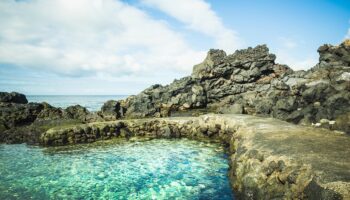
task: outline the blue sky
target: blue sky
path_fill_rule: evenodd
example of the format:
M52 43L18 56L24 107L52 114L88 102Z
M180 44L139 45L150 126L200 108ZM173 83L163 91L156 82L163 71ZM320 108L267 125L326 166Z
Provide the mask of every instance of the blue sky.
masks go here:
M229 1L201 0L179 0L175 1L159 0L97 0L93 1L81 0L70 1L66 0L24 0L20 1L4 0L0 2L0 75L0 91L17 91L27 94L136 94L153 83L167 84L177 78L191 74L192 65L202 62L209 48L219 48L231 53L238 49L261 44L267 44L271 52L277 55L277 62L288 65L295 70L308 69L316 64L318 59L317 48L324 43L337 44L350 36L350 0L292 0L288 1L272 0L233 0Z

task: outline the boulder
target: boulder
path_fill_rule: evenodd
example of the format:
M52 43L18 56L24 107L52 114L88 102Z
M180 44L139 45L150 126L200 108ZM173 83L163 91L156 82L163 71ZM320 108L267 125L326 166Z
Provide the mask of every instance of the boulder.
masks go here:
M101 110L100 114L105 118L113 119L117 119L123 116L124 114L123 108L121 106L120 102L114 100L110 100L106 102L105 102L101 108Z
M0 101L0 121L2 124L2 126L7 128L7 129L16 127L17 126L27 125L30 124L35 121L37 117L44 108L43 104L35 103L24 104L10 103L1 103Z
M26 96L16 93L2 93L2 101L6 102L0 102L0 142L15 143L19 143L26 142L32 144L38 143L38 135L50 128L55 126L59 126L71 124L75 124L89 121L99 121L96 117L88 112L86 108L78 105L68 107L67 109L57 108L45 102L41 103L27 103Z
M63 114L65 118L72 119L74 119L84 121L88 118L87 117L90 113L85 107L78 105L73 105L75 106L70 106L65 109Z
M9 92L0 92L0 102L11 103L27 104L28 102L28 101L25 95L23 94L22 94L15 92L7 93Z
M37 118L37 120L54 120L63 118L63 110L61 108L57 108L52 106L49 104L45 102L44 102L40 104L42 105L42 109L38 115Z

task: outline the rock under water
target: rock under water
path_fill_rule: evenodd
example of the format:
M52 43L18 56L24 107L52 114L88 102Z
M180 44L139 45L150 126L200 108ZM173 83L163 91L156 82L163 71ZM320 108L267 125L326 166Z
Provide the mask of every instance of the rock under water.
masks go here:
M228 170L227 158L221 146L217 144L194 141L184 139L170 140L161 139L141 142L133 141L117 140L101 142L88 145L81 145L53 148L41 148L22 145L0 145L0 199L172 199L181 197L181 199L214 199L218 200L233 199L232 193L227 176Z

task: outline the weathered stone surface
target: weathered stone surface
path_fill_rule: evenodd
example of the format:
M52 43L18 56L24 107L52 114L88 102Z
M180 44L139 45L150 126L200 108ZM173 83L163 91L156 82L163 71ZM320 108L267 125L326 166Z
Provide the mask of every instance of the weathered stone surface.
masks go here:
M28 101L25 96L26 95L15 92L8 93L6 92L0 92L0 102L13 103L17 103L24 104L28 103Z
M18 126L26 125L32 123L37 117L44 107L42 104L34 103L25 104L9 103L4 103L0 102L0 120L1 124L7 128L10 128Z
M79 105L73 105L75 106L70 106L65 109L64 112L64 117L70 119L75 119L83 121L86 121L90 113L86 108Z
M47 103L29 103L25 104L21 103L16 103L0 102L0 142L13 143L21 143L25 142L33 144L38 143L38 135L50 128L56 126L81 123L101 120L99 116L90 112L85 108L79 105L71 106L65 109L57 108L52 106Z
M216 76L215 75L212 70L214 70L215 67L221 64L225 65L224 64L224 61L223 61L226 56L226 53L222 50L210 49L207 55L207 56L204 61L200 64L194 66L192 76L196 78L210 78L214 76Z
M92 123L76 126L60 127L51 129L41 135L40 140L44 145L61 145L90 142L118 137L174 138L183 137L201 140L208 140L221 142L228 148L230 168L229 175L236 197L241 199L350 199L350 173L349 169L350 163L350 148L350 136L320 129L293 125L276 119L255 117L247 115L205 115L198 117L188 117L126 120Z
M221 50L210 50L205 60L194 67L192 75L175 81L167 86L153 85L137 95L131 96L124 100L106 102L98 114L91 113L79 105L69 107L66 109L56 108L46 103L28 103L24 95L16 93L0 93L0 142L15 143L27 142L32 144L61 145L93 142L97 140L118 137L131 138L137 136L151 138L163 137L168 138L188 137L189 138L221 141L228 149L231 168L229 176L239 199L350 199L349 148L350 144L349 136L334 132L292 125L269 117L281 119L289 122L350 133L350 41L348 40L337 46L327 45L321 46L318 50L320 57L319 63L308 71L293 71L288 66L275 63L275 55L269 53L268 48L264 45L237 51L230 56ZM196 118L192 117L145 119L128 119L137 118L179 116L184 115L189 116L207 112L234 113L263 116L265 118L237 115L208 115ZM105 122L95 122L97 121L124 119L125 120Z
M193 71L192 76L176 80L172 83L166 86L156 85L152 86L139 94L128 98L120 103L125 112L125 116L128 117L167 116L173 111L195 109L208 107L208 104L220 102L225 98L231 95L235 95L244 93L254 89L254 81L269 77L274 78L286 73L289 69L288 67L274 64L275 57L273 54L269 54L268 49L264 44L255 48L251 48L244 50L237 51L233 54L228 56L221 50L210 50L205 60L200 64L195 66Z
M99 113L104 119L109 120L115 120L120 118L123 117L124 112L122 106L121 108L120 102L114 100L110 100L106 102L105 102L101 109L101 112Z
M41 121L48 120L54 120L63 118L63 110L61 108L57 108L52 106L49 104L45 102L44 102L40 104L42 107L42 108L40 112L36 117L37 117L37 120L43 120Z
M183 78L165 86L155 85L148 88L139 94L120 101L121 111L120 116L127 118L154 117L167 117L178 111L188 111L198 109L216 110L220 113L229 112L273 117L294 123L310 125L318 123L322 119L327 119L341 125L331 127L350 133L344 121L337 121L338 117L350 114L350 65L349 61L350 53L349 41L346 41L337 46L325 45L319 48L320 62L314 67L307 71L293 71L288 66L275 63L275 54L270 54L266 45L260 45L256 47L237 51L229 56L222 50L210 50L202 63L195 65L191 76ZM234 105L240 105L245 109L241 112L236 109L232 110Z

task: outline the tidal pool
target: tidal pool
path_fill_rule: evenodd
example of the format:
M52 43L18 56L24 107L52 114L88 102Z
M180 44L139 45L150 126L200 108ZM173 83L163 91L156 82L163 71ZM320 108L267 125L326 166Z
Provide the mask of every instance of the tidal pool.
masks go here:
M201 142L184 139L158 139L146 141L133 141L117 140L98 142L91 144L78 145L65 147L53 147L47 148L28 146L23 144L17 145L0 145L0 199L133 199L227 199L234 199L227 176L228 168L228 162L223 149L219 144Z

